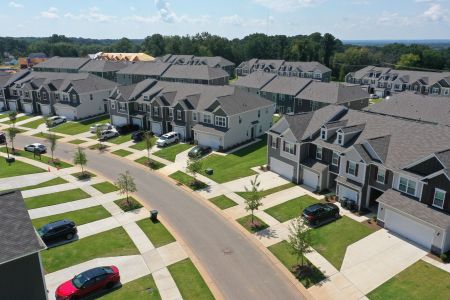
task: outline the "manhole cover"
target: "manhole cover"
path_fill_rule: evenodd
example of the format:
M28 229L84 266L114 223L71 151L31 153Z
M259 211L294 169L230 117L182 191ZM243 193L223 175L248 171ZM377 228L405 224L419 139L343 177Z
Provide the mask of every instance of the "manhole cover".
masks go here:
M226 248L222 250L225 255L231 255L233 253L232 249L228 248Z

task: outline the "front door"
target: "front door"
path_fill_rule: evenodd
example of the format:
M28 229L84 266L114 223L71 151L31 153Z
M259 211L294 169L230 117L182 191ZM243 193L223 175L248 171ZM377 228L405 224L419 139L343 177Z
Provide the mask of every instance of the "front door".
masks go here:
M251 138L254 139L255 135L255 127L252 127L251 130Z
M173 127L171 123L172 122L168 122L166 123L167 125L167 132L172 132L173 131Z

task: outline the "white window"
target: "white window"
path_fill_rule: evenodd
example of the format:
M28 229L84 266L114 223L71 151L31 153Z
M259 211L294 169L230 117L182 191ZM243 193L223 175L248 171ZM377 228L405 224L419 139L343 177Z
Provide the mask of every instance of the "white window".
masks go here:
M322 156L323 148L319 146L317 146L316 153L316 159L317 159L321 160L322 158Z
M178 110L176 111L177 113L177 120L182 120L182 111Z
M277 137L272 137L271 140L271 146L273 149L277 149L278 144L277 141Z
M116 107L116 102L115 101L111 101L111 109L115 109Z
M379 167L377 174L377 178L376 180L378 183L385 184L385 182L386 170L380 169Z
M337 143L342 146L343 145L343 141L344 141L343 135L342 133L338 133L337 136Z
M433 206L437 207L438 208L443 209L444 205L445 198L446 194L446 192L440 189L436 188L433 200Z
M321 130L321 138L322 140L326 140L327 138L327 130L323 128Z
M153 115L155 116L159 116L160 111L159 107L155 106L153 106Z
M127 109L126 103L123 102L119 102L119 110L124 111L128 110Z
M314 76L314 78L319 79L321 79L322 75L321 73L315 73Z
M193 111L192 116L193 121L197 121L197 114L198 113L194 112Z
M403 177L400 177L398 189L403 192L410 195L415 196L416 192L416 182Z
M339 154L337 152L333 152L332 157L332 165L334 166L338 166L339 164Z
M64 102L68 102L69 100L68 95L67 94L63 94L63 100ZM38 93L38 98L40 95L40 93Z
M209 124L211 124L211 116L207 114L204 114L203 119L204 123Z
M172 118L173 116L173 109L171 108L169 108L169 118Z
M283 146L283 151L291 154L294 155L296 154L296 148L294 143L292 143L284 141Z
M46 93L42 93L42 98L43 100L47 100L47 94Z
M221 127L226 127L226 117L219 116L215 116L215 125Z
M439 92L439 88L433 87L432 92L433 95L437 95Z
M357 176L357 164L355 162L349 161L348 162L348 169L347 173L354 176Z

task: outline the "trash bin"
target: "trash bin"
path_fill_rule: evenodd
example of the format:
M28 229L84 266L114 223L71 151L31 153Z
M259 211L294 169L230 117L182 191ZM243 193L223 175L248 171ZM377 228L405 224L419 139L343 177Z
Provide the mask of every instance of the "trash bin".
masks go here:
M150 213L150 219L153 221L157 221L157 219L158 211L156 210L151 210Z
M208 167L205 171L206 174L209 175L213 175L213 169L209 168Z

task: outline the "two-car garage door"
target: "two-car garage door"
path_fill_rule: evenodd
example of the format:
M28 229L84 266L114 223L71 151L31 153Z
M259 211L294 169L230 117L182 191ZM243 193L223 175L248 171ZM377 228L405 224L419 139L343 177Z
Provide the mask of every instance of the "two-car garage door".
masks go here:
M283 162L277 159L271 157L269 163L271 171L272 171L289 180L292 180L294 176L294 166L291 165Z
M386 209L386 213L384 222L385 224L385 228L394 232L428 249L431 248L435 232L433 228L427 226L389 209Z

